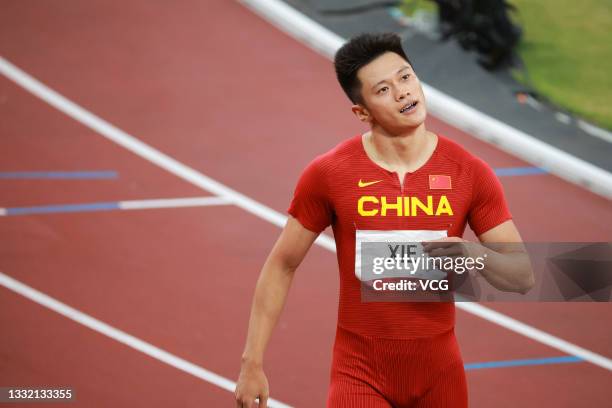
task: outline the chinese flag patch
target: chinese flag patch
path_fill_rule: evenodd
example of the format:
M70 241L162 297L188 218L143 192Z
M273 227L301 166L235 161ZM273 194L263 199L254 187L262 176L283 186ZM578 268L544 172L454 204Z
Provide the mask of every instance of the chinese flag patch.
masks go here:
M452 189L451 184L451 177L447 175L429 175L429 188L432 189Z

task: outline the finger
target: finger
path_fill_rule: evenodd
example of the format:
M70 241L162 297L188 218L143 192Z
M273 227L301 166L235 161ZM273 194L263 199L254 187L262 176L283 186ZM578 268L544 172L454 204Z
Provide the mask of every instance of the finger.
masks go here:
M242 397L237 400L237 407L240 408L251 408L253 403L253 399L251 398L246 397Z
M421 241L422 244L424 244L432 242L442 242L448 239L449 238L445 237L443 238L428 240Z
M464 239L457 237L451 236L453 237L444 237L436 239L426 240L421 241L421 243L429 243L434 242L432 243L443 242L461 242L465 241Z
M453 241L434 241L436 242L432 242L422 243L423 248L426 252L429 250L437 248L443 248L454 245L457 243Z
M259 399L259 408L267 408L267 403L268 397L266 396L264 396Z
M459 256L463 254L462 248L457 246L452 246L454 247L439 248L433 249L427 252L430 257L437 257L448 256L450 257Z

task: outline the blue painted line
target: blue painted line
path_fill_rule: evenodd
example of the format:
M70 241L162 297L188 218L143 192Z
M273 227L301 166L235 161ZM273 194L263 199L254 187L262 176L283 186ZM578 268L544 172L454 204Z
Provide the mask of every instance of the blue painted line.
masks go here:
M497 168L493 170L497 176L521 176L528 175L547 174L547 170L537 167L512 167L508 168Z
M0 172L0 179L114 179L118 177L118 173L115 171L30 171L28 172Z
M59 205L42 206L24 207L6 208L6 216L15 215L35 214L50 213L82 212L116 210L120 209L118 202L101 202L103 203L81 204Z
M575 363L584 361L583 359L575 356L563 356L561 357L557 357L534 359L510 360L504 361L498 361L477 363L464 364L465 371L470 370L488 368L514 367L519 366L547 365L550 364Z

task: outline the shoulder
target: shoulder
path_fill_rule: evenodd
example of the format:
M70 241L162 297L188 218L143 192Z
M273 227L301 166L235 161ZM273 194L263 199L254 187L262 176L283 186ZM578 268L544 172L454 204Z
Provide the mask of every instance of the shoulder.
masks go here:
M455 141L443 135L438 134L441 153L445 159L453 162L463 170L471 174L475 174L481 172L491 169L488 163Z
M358 154L361 147L361 135L357 135L343 141L331 149L315 157L308 165L306 169L307 170L316 172L323 176L330 174L342 168L344 164L349 162Z

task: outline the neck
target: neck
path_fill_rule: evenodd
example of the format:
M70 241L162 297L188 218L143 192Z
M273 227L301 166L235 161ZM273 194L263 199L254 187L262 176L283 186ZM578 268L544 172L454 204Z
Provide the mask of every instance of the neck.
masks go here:
M409 169L415 167L419 167L423 162L427 160L433 150L432 146L435 146L435 136L426 130L424 123L417 127L410 129L399 134L391 134L379 126L373 126L370 132L365 135L366 141L370 148L375 160L380 161L390 166Z

